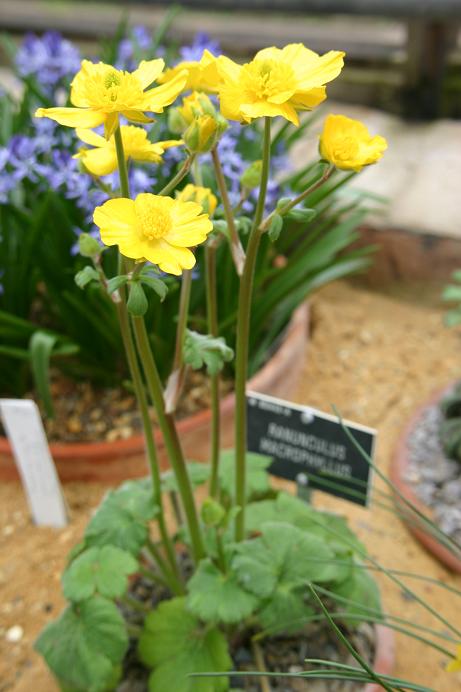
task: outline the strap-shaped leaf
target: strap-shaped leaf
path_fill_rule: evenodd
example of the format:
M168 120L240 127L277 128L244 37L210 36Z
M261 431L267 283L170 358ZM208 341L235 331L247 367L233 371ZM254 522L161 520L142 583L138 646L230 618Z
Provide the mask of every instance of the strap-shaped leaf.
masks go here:
M29 350L33 375L36 388L44 407L47 416L51 418L55 415L50 387L50 358L54 347L57 340L56 336L41 330L37 330L32 336L29 343Z

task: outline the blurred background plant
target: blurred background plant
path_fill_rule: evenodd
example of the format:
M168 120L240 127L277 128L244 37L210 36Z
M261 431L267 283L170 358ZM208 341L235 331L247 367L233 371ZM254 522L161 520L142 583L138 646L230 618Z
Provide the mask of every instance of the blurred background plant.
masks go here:
M64 102L64 87L79 68L81 56L75 45L53 31L40 36L28 35L17 51L5 36L3 42L20 84L16 94L0 92L0 327L3 337L0 346L0 394L21 396L33 386L47 416L54 415L50 385L50 368L75 380L88 380L97 386L121 386L127 375L112 301L90 283L83 292L74 282L74 275L89 263L78 251L78 237L82 231L95 235L91 211L115 193L119 185L117 172L97 179L81 175L80 162L71 155L82 146L74 132L49 120L30 117L35 108ZM376 200L347 191L347 184L355 174L336 173L326 185L309 196L305 203L311 214L292 214L289 232L265 238L256 275L254 318L251 333L250 375L254 373L274 350L293 311L315 289L333 280L368 267L370 249L350 249L362 220ZM218 55L220 45L200 33L190 46L162 45L166 22L153 36L141 26L128 30L122 25L115 39L102 45L96 58L130 70L138 61L156 54L164 57L167 64L200 59L205 48ZM245 234L246 215L253 208L257 183L252 184L252 165L260 154L261 133L257 126L230 126L220 141L219 151L233 206L241 208L240 231ZM301 170L290 170L290 150L320 115L306 117L298 130L289 124L281 127L273 141L274 152L267 205L272 210L276 198L304 188L322 177L322 165L308 162ZM160 308L155 298L150 301L147 319L163 375L170 369L174 344L180 282L170 276L168 294ZM234 344L238 282L227 247L222 243L217 253L218 288L219 330L229 344ZM129 170L133 194L159 186L176 172L183 156L179 147L166 150L161 164ZM191 329L204 325L206 312L204 282L193 281L190 321ZM147 134L151 141L172 139L166 118L160 115ZM216 188L210 159L203 158L204 185ZM104 268L108 277L116 273L114 252L104 253ZM203 274L203 251L198 249L196 276ZM215 215L216 223L224 225L220 208ZM233 376L230 363L227 376Z

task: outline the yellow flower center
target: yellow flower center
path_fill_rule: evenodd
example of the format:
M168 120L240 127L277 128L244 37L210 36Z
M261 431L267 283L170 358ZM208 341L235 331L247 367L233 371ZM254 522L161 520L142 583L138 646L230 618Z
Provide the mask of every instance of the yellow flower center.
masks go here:
M159 239L165 237L171 231L172 225L172 221L170 213L159 205L158 201L152 199L148 199L143 202L142 208L137 210L137 214L139 226L141 233L150 240Z
M296 79L293 68L288 63L267 59L257 59L243 67L241 76L244 90L254 99L264 100L280 93L291 89L295 91Z
M81 80L79 86L80 101L82 97L89 107L108 112L115 112L123 110L138 109L144 100L144 92L142 86L137 77L130 73L106 66L95 65L91 72L86 74L86 78Z

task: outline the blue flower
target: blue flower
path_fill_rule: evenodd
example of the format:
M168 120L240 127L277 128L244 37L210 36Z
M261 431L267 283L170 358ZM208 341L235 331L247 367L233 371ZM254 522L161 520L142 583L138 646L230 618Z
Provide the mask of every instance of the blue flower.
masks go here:
M218 56L221 51L219 42L212 39L204 32L200 32L195 35L192 45L184 46L178 50L182 61L199 61L201 58L205 49L206 49L214 55Z
M50 31L39 37L33 34L28 34L17 52L15 60L16 66L22 77L34 76L39 84L47 95L52 94L57 86L62 82L75 74L80 68L80 53L76 46L64 38L58 32Z

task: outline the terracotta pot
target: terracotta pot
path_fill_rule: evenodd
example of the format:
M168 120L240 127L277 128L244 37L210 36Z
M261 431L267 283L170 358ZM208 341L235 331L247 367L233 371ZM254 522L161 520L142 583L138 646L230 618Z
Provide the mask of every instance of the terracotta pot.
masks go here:
M406 427L398 441L392 461L389 474L391 480L403 497L429 518L431 517L431 510L415 493L412 486L406 479L406 473L409 466L408 449L408 440L424 412L428 408L441 400L452 386L439 390L426 402L418 408ZM409 509L405 510L405 505L400 501L396 493L395 498L408 529L419 541L423 546L447 567L454 572L461 573L461 560L441 544L419 524L417 518Z
M373 668L374 672L383 675L392 675L395 664L395 639L393 630L383 625L375 624L376 646ZM375 683L370 683L366 685L364 692L382 692L382 686Z
M50 448L61 482L78 481L95 481L114 484L128 478L141 477L148 473L144 455L144 437L140 434L127 439L109 442L51 443ZM261 369L248 383L248 389L288 399L298 383L308 339L309 312L308 305L304 304L295 311L279 348ZM205 461L208 457L211 414L209 408L178 421L178 430L186 458ZM234 394L230 393L221 401L222 446L227 448L233 445L233 426ZM0 437L0 480L19 480L8 439ZM161 434L156 429L156 437L162 469L168 466Z

